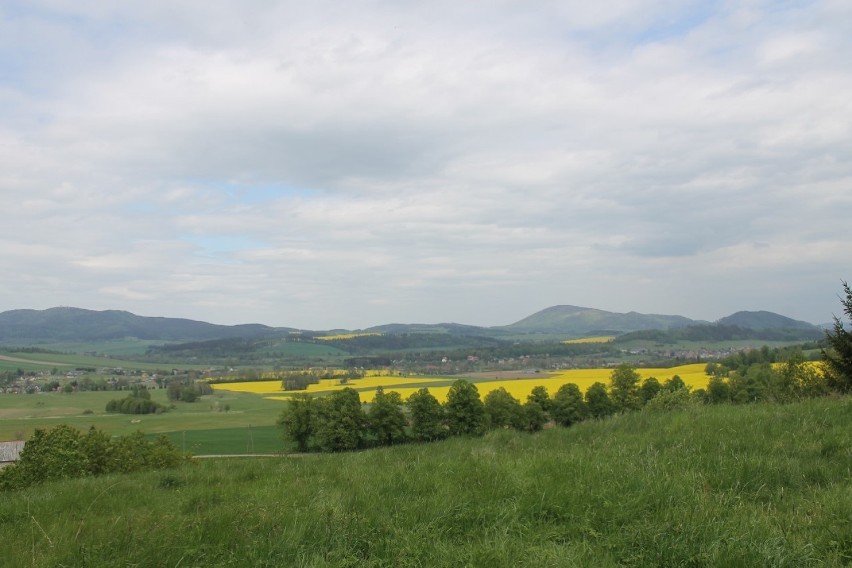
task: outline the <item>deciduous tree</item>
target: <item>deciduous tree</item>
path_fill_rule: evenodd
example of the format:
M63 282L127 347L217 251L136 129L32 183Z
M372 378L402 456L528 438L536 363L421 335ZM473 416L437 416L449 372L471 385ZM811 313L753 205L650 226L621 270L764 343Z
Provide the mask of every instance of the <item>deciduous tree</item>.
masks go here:
M559 424L566 427L581 421L588 417L588 409L578 386L572 382L561 386L557 391L554 397L551 412L553 419Z
M317 401L315 434L318 447L324 451L334 452L358 449L363 444L366 422L366 417L361 408L360 396L358 392L351 388L347 387Z
M486 418L485 408L480 398L479 391L475 385L463 379L458 379L450 388L445 406L446 418L450 434L455 435L479 435L483 433L486 427Z
M511 395L503 386L487 393L484 399L484 404L488 418L490 428L519 427L523 424L523 411L520 401Z
M442 407L436 398L426 388L422 388L407 398L407 405L409 409L411 421L411 436L418 441L432 441L445 437L447 430L443 427L444 412Z
M663 389L671 392L683 389L689 391L689 388L679 375L674 375L663 384Z
M379 386L375 394L373 402L368 411L367 416L368 425L378 444L383 445L389 445L403 441L406 437L405 427L406 423L406 418L400 407L402 402L397 392L385 393L383 387Z
M640 404L640 400L638 387L641 377L633 366L626 364L621 364L612 371L610 378L610 393L611 399L616 409L623 412L639 408Z
M706 389L707 395L706 399L708 403L713 404L727 403L731 401L731 389L726 379L720 376L712 375L709 381Z
M586 402L589 413L589 415L595 418L601 418L613 414L616 410L615 406L610 398L605 385L599 381L590 386L585 395Z
M655 377L649 377L643 381L641 386L639 389L639 395L642 405L646 404L652 399L661 391L663 387Z
M527 401L523 406L523 416L525 423L525 428L531 432L536 432L542 430L544 426L549 420L549 415L537 400L528 397Z
M314 415L315 409L314 400L311 396L302 394L294 396L290 399L278 419L277 424L282 427L284 439L294 444L297 451L302 452L309 451L314 433Z

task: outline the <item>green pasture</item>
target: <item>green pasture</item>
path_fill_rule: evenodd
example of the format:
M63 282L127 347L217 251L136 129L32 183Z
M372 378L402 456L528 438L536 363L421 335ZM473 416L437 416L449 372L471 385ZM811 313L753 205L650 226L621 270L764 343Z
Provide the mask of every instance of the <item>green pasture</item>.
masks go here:
M202 365L195 365L164 363L150 363L126 360L108 357L74 354L39 353L19 352L8 350L0 351L0 356L7 357L15 360L9 361L0 358L0 365L13 369L20 367L26 370L48 370L54 367L64 370L71 370L77 368L119 368L145 370L150 371L168 369L179 369L186 370L198 368Z
M126 391L77 392L73 393L0 394L0 440L11 440L30 437L35 428L47 428L63 423L85 431L93 425L111 435L124 435L138 430L150 434L183 431L273 426L283 407L282 401L272 401L254 394L231 392L220 392L203 397L195 403L168 402L165 390L151 391L152 400L175 407L161 414L137 415L116 414L104 412L108 400L128 396Z
M611 344L619 349L624 349L673 350L724 350L728 349L739 350L750 348L759 348L765 345L771 349L801 344L801 341L774 341L750 339L737 340L699 341L682 340L670 343L661 343L651 340L633 340L625 342Z
M273 425L250 426L227 428L196 430L188 430L163 433L173 444L179 450L196 455L227 455L250 454L277 454L285 451L281 428Z
M0 372L10 371L14 372L20 369L26 372L36 372L49 370L54 367L61 368L56 365L52 365L48 366L25 361L11 361L0 359ZM66 370L72 370L72 367L67 367ZM4 355L1 352L0 355Z
M66 353L95 353L117 358L146 354L148 347L162 345L167 342L160 340L147 340L135 338L126 338L122 339L84 342L63 342L39 344L35 346L50 351Z
M349 353L345 351L327 344L289 341L282 341L259 350L265 352L286 357L306 357L310 358L319 357L349 357Z

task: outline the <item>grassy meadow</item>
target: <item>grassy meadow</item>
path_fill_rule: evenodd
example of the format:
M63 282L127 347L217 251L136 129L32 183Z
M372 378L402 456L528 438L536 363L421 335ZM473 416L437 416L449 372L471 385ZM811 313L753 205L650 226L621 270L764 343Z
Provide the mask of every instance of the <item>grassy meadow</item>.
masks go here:
M50 370L54 367L63 372L78 368L118 368L151 371L167 369L192 369L198 367L193 365L162 363L154 363L124 360L117 358L69 353L34 353L10 352L8 353L0 353L0 370L15 370L19 368L29 371L41 371Z
M96 353L119 358L145 354L149 347L162 345L167 342L160 340L147 340L130 337L120 339L82 342L76 341L41 343L37 345L41 349L63 353ZM28 343L21 347L31 347L32 345Z
M689 412L654 413L643 411L531 434L497 430L480 439L457 438L434 444L398 446L355 453L255 459L199 460L175 470L65 481L0 495L0 557L8 566L317 566L419 567L424 566L552 567L591 566L844 566L852 563L852 398L816 399L789 405L701 406Z
M150 391L152 400L167 405L175 404L173 408L163 414L130 415L104 412L108 400L125 397L127 392L111 391L63 393L59 392L12 395L0 395L0 440L11 440L30 437L35 428L47 428L63 423L85 431L93 425L111 435L124 435L140 430L149 434L172 432L176 435L184 431L234 429L242 433L250 426L273 426L282 409L282 403L247 393L231 392L220 392L206 396L194 403L168 402L165 389ZM216 450L209 453L228 453Z
M193 429L161 433L167 437L178 450L195 455L230 455L253 454L279 454L285 451L281 428L274 425L250 425L242 427L221 428L209 429ZM149 437L157 436L160 434L150 434Z

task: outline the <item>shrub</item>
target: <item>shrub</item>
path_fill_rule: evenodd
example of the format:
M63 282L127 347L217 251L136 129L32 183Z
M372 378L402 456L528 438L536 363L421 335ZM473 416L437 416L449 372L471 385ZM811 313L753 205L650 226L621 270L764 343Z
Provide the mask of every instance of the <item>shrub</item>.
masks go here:
M666 412L676 410L683 410L693 408L700 403L686 388L678 388L674 390L662 390L652 399L651 399L643 409L649 412Z
M123 399L114 399L109 401L106 406L106 411L128 414L151 414L164 412L166 409L163 405L151 400L150 393L145 389L134 389L128 396Z
M51 480L151 469L169 468L178 465L184 458L164 436L149 443L141 432L113 439L92 427L85 436L70 426L62 424L48 430L37 429L22 450L19 461L0 471L0 490L20 489Z

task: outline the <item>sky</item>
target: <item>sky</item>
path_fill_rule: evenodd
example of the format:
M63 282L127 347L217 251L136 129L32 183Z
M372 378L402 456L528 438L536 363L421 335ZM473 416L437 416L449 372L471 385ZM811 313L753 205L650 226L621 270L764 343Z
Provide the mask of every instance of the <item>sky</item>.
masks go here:
M675 314L712 321L740 310L767 310L819 324L840 313L841 282L852 278L852 4L846 0L724 1L657 0L557 1L195 1L0 0L0 301L0 311L70 306L234 324L252 322L309 329L362 328L392 322L506 325L549 306L567 304L621 312Z

